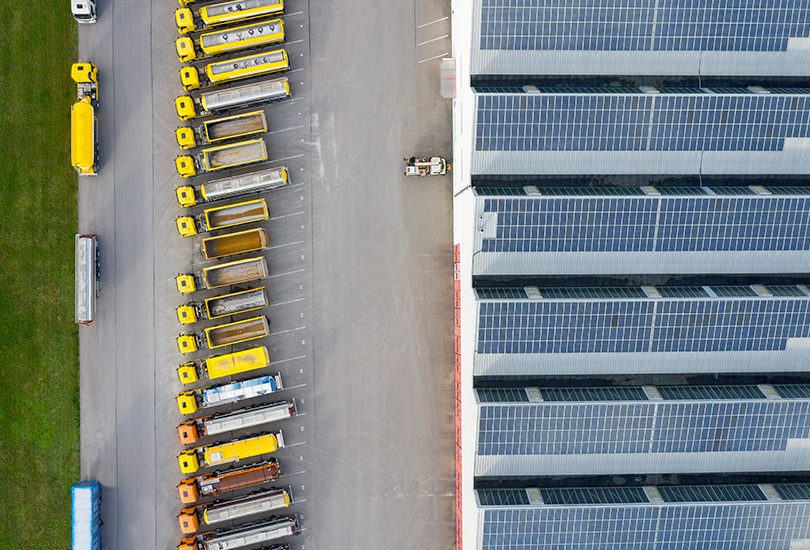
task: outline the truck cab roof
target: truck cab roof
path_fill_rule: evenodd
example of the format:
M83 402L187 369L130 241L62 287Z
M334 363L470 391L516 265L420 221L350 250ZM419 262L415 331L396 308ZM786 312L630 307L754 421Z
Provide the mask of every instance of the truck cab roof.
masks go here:
M71 0L71 5L72 13L75 19L80 22L95 22L96 19L95 0Z

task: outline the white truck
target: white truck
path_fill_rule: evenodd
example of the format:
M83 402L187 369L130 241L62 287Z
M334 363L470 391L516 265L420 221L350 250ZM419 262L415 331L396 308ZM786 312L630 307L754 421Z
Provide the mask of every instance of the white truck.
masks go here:
M280 373L273 375L264 376L217 386L211 386L184 391L177 396L176 401L180 414L192 414L201 409L240 402L249 399L268 395L284 389Z
M289 183L287 169L283 166L249 173L242 175L210 181L197 187L189 185L180 186L176 190L177 201L181 207L191 207L201 203L205 203L248 194L263 192L284 187Z
M180 120L184 121L239 107L255 106L265 103L290 97L291 91L289 82L286 77L236 86L224 89L217 89L203 93L198 96L185 95L175 98L176 111Z
M177 428L178 437L181 443L185 445L193 444L204 438L231 432L237 430L251 428L274 422L291 418L297 414L296 401L292 400L277 402L240 409L232 412L214 415L185 421L179 424Z
M287 508L294 503L291 488L283 489L275 489L261 490L245 496L227 501L216 501L196 507L182 508L178 516L181 532L185 534L193 534L203 525L212 525L229 521L237 521L244 518Z

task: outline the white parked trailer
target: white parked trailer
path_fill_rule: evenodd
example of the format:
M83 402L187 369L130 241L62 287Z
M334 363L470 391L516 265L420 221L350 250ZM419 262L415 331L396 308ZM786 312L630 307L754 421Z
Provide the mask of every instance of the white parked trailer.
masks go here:
M97 236L90 234L76 234L75 239L75 319L78 324L89 325L94 322L97 295L98 291L98 251Z

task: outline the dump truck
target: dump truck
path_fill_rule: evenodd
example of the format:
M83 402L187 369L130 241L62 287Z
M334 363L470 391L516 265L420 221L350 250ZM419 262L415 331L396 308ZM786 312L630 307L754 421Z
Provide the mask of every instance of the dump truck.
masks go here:
M228 501L218 501L195 507L187 507L180 510L178 517L181 533L186 534L195 534L199 529L201 524L210 526L227 521L236 521L246 517L253 516L287 508L293 503L290 487L286 489L271 489L263 490L238 498Z
M273 101L284 99L291 96L291 89L287 77L230 87L226 89L217 89L205 92L197 96L184 95L175 98L175 106L177 114L180 120L185 121L200 117L208 116L216 112L221 112L229 109L256 106Z
M300 532L297 516L287 517L276 517L250 524L231 530L219 530L182 538L177 550L235 550L265 542L273 541L286 537L296 535ZM278 550L285 547L275 546L265 550Z
M197 188L190 186L181 186L176 189L176 196L180 207L192 207L199 203L213 202L219 200L247 194L258 193L284 187L289 183L287 168L283 167L278 167L208 182Z
M216 319L241 313L258 310L268 306L269 302L265 286L204 299L203 303L191 302L178 307L176 311L179 322L184 325L189 325L205 319Z
M289 70L289 56L284 48L253 53L236 58L212 62L205 65L202 70L194 66L184 66L179 70L181 84L186 92L219 85L225 83Z
M77 85L77 99L71 108L71 164L79 175L96 175L98 171L98 126L96 112L98 105L98 69L90 62L80 62L72 64L71 71L71 77Z
M281 475L281 468L276 458L271 458L266 461L232 470L187 478L181 481L177 486L181 503L186 504L193 504L203 498L221 495L226 492L259 485L277 480Z
M182 451L177 457L182 474L192 474L203 468L247 460L275 452L280 448L284 448L284 441L282 431L280 430L276 433L265 433L247 438L234 440L224 443L202 446Z
M208 172L216 171L263 162L269 158L266 146L262 139L253 139L202 149L197 155L183 155L176 157L175 162L178 175L183 178L188 178Z
M187 127L178 127L175 132L177 144L182 150L188 150L200 146L205 146L243 137L264 133L268 131L267 121L264 112L260 110L240 114L204 120L202 124L195 128Z
M191 237L200 233L213 231L266 220L270 217L265 199L256 199L239 203L206 209L199 216L179 216L176 220L176 226L179 234L184 237Z
M270 274L264 257L253 257L205 267L200 274L187 273L178 275L175 280L178 291L182 294L190 294L198 290L213 289L256 281L266 278Z
M270 363L269 354L267 348L263 346L258 347L209 358L198 363L192 361L180 365L177 370L180 381L184 384L190 384L206 378L215 379L268 367Z
M189 8L183 7L175 11L175 20L178 32L182 34L188 34L197 31L201 31L224 25L246 22L255 19L282 14L284 10L284 0L232 0L201 7L196 14Z
M183 354L189 354L206 348L211 349L238 344L269 336L269 321L263 316L256 317L207 328L198 333L184 333L178 336L177 341L178 350Z
M101 546L101 486L99 482L94 480L85 480L72 486L71 491L72 523L72 550L99 550Z
M210 260L256 251L268 248L269 244L269 238L265 229L261 228L258 228L204 238L201 244L201 251L203 258Z
M201 409L240 402L249 399L269 395L284 389L280 373L274 374L217 386L209 386L185 391L180 393L176 398L178 409L181 414L192 414Z
M178 425L177 430L180 443L186 445L194 444L201 439L240 429L251 428L269 423L291 418L297 414L296 401L283 401L240 409L232 412L209 416L185 421Z
M224 29L220 29L201 34L196 40L189 36L180 36L175 42L177 55L181 64L221 54L229 53L261 47L284 42L285 38L284 24L282 19L272 19Z

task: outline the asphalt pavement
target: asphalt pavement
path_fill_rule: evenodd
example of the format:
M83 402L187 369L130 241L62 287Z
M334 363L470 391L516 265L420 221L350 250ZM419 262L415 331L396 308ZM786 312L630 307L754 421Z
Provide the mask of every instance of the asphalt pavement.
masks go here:
M450 154L450 106L438 97L438 60L449 48L448 6L435 2L377 4L370 0L309 4L304 0L287 0L285 18L293 99L267 106L269 165L289 168L291 186L264 195L270 207L268 260L271 334L267 342L273 364L266 372L281 372L286 389L278 397L297 400L300 416L281 424L288 447L277 453L285 474L278 484L291 485L297 501L288 512L298 514L304 529L292 548L450 548L453 539L452 261L449 178L407 181L401 175L401 157L416 154ZM181 420L173 399L182 388L174 372L182 360L173 340L181 330L173 308L187 300L175 291L174 275L202 268L198 238L180 239L173 225L177 215L174 128L179 125L172 100L181 93L174 43L173 1L100 0L98 24L80 27L79 55L100 67L101 175L79 180L79 230L100 236L102 274L96 324L81 330L82 476L103 482L103 547L114 549L174 548L180 536L176 518L179 508L176 424Z

